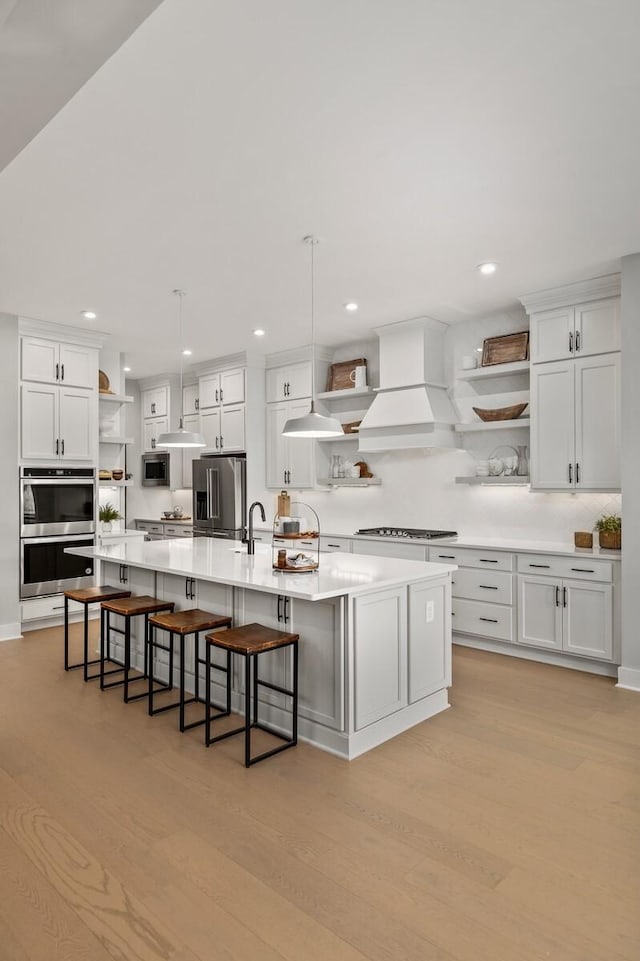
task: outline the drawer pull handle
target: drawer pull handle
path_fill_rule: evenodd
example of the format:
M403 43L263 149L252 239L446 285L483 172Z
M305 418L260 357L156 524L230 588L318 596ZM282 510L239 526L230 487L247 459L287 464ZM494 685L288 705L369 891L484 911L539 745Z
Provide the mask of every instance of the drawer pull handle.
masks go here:
M551 566L547 564L541 564L531 563L527 566L534 568L542 568L547 569Z
M594 569L590 569L578 568L572 567L571 570L575 572L595 573Z
M484 617L480 617L479 620L492 623L499 623L497 619L490 618Z
M64 605L59 605L55 606L52 606L52 610L60 610L64 609Z
M487 559L479 558L480 562L485 563L492 563L497 564L499 560L495 559Z
M483 585L481 584L480 583L479 588L484 589L494 590L498 590L498 586Z
M439 555L437 556L441 559L455 559L455 556L453 555Z
M328 543L327 546L329 547L340 548L341 545L332 543Z

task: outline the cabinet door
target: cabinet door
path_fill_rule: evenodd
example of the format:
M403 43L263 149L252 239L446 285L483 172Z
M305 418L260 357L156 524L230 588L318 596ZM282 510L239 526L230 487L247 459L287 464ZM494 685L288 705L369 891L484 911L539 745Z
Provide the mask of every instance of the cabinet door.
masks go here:
M220 408L208 408L200 414L200 429L206 444L206 449L220 452Z
M243 368L231 370L222 372L220 376L220 400L222 404L229 405L243 404L245 401L245 372Z
M55 342L36 338L24 337L21 340L21 379L26 380L47 383L57 383L59 378L59 345Z
M153 451L156 447L157 440L161 433L168 432L168 420L165 416L164 418L157 418L143 421L143 450L146 452Z
M579 356L599 354L620 350L620 298L613 298L580 305L575 308L575 353Z
M61 344L59 353L60 363L59 379L61 384L68 386L91 389L97 389L98 376L97 361L97 352L91 348L70 344Z
M288 463L289 476L288 485L297 489L311 488L315 487L315 457L316 441L311 438L285 438L287 445L286 459ZM309 404L306 400L301 403L291 403L286 405L286 415L285 419L301 417L307 414L309 410Z
M518 579L519 602L518 607L518 631L517 642L537 647L558 650L562 650L563 609L562 604L562 582L549 578L520 575Z
M530 320L530 355L532 364L569 358L574 356L574 307L565 307L532 314Z
M58 388L54 386L41 385L23 385L21 389L21 455L24 460L42 460L53 461L57 460L59 453L58 412Z
M157 417L166 417L168 413L168 387L160 387L158 388L151 388L142 392L142 409L144 418Z
M287 369L287 399L292 400L311 397L311 365L309 361L304 363L293 365Z
M299 634L299 715L319 724L338 730L344 730L344 652L343 603L341 599L317 602L295 599L291 601L292 611L292 624L286 628Z
M187 489L192 489L192 467L193 461L199 459L201 448L186 448L182 450L182 488ZM200 428L200 419L198 415L192 415L183 417L183 425L186 430L195 432L199 432Z
M575 484L574 455L574 361L531 366L531 399L532 409L531 432L531 489L573 489Z
M232 407L225 406L221 408L220 417L220 449L227 452L245 451L245 406L243 403Z
M285 422L288 417L288 405L275 405L267 408L266 415L266 487L271 488L287 487L288 453L288 439L282 436L282 431Z
M240 623L259 623L275 629L291 632L298 629L293 627L292 614L292 601L279 595L267 594L244 589L242 600L242 611ZM288 648L266 653L258 657L258 676L263 680L291 690L292 682L292 651ZM263 687L259 692L259 701L291 710L291 698ZM238 657L236 667L238 689L244 690L244 661Z
M354 721L356 731L399 710L407 705L407 594L405 586L353 598L353 632L355 685L354 702Z
M61 387L59 391L59 419L60 455L64 460L85 461L93 461L94 451L94 439L96 432L96 425L93 413L95 400L93 392L72 388Z
M220 378L219 373L200 378L199 383L199 407L200 411L219 406L220 402Z
M183 416L190 416L198 413L198 403L199 387L197 384L183 387Z
M580 490L619 490L621 485L620 448L620 435L621 414L620 405L620 355L615 353L575 360L576 474L576 487Z
M608 660L613 658L613 624L612 585L586 584L582 582L565 580L563 584L564 650L569 653Z
M451 682L451 642L450 620L451 605L449 578L409 585L408 681L408 699L410 703L450 686Z
M277 402L286 400L286 390L287 374L288 368L271 368L266 371L266 399L268 403Z

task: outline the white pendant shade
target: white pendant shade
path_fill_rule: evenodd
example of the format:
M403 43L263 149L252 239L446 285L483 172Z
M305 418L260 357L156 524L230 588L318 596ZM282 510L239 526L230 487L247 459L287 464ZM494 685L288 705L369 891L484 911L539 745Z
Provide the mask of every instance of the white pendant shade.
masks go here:
M316 413L312 402L309 414L287 420L282 431L283 436L306 438L322 438L342 436L344 432L341 424L336 418Z
M161 434L156 442L156 447L171 448L204 448L206 445L204 438L200 433L192 432L181 428L176 431Z

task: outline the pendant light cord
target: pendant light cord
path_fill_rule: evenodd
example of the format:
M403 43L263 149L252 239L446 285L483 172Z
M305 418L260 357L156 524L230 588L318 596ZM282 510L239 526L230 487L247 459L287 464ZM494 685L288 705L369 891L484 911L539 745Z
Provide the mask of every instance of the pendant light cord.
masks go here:
M313 235L308 235L303 238L304 242L310 245L311 249L311 360L312 364L311 375L311 413L315 412L315 340L314 336L315 326L315 271L314 248L318 243L317 238Z
M186 292L182 289L174 289L173 292L179 299L179 339L180 361L180 410L179 429L183 430L183 417L184 413L183 404L184 400L183 395L183 311L183 299Z

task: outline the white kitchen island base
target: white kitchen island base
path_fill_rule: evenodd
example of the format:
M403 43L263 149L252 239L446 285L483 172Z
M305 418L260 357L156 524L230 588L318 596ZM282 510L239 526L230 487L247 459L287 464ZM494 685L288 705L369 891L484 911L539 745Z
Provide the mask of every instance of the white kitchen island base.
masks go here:
M345 759L352 759L447 708L451 670L451 566L387 558L333 554L321 555L320 570L308 576L273 572L269 548L249 558L239 545L208 539L184 542L167 541L73 550L100 558L104 583L126 583L133 593L151 593L162 599L175 601L176 609L200 608L232 616L234 624L256 623L299 634L299 692L298 721L300 738ZM290 731L290 699L265 687L260 696L260 718L284 732ZM259 659L260 678L291 688L291 649L268 653ZM244 704L243 678L240 663L233 665L232 707L241 712ZM138 624L132 633L132 664L141 670L143 662L143 639ZM224 689L216 678L212 684L213 701L223 703ZM161 656L155 670L160 679L168 680L168 664ZM186 663L193 666L193 638L186 638ZM116 657L123 655L119 635L113 635L112 649ZM195 677L188 670L184 685L192 693Z

